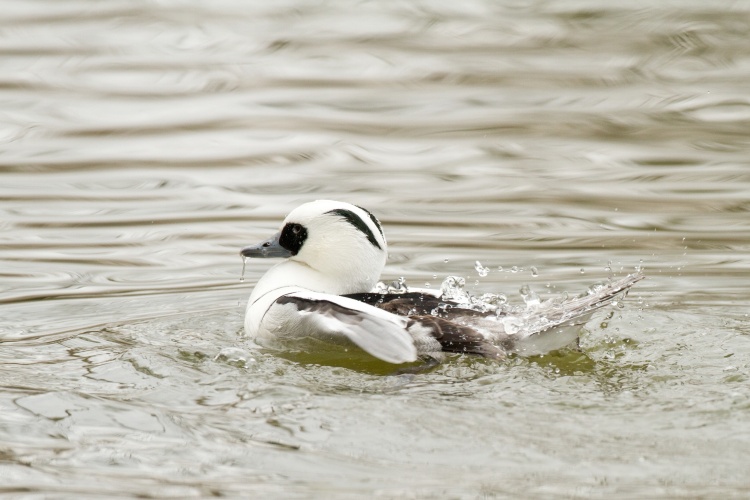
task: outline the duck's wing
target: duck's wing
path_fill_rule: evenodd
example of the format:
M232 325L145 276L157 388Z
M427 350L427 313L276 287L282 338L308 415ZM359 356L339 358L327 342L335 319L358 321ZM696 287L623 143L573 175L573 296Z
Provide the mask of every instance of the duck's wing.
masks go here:
M369 293L358 293L343 295L343 296L378 308L402 316L407 316L411 314L428 314L439 305L440 301L438 297L431 295L413 292L401 293L384 293L373 292Z
M471 354L499 360L505 359L506 355L505 351L488 340L486 336L470 326L462 325L443 318L427 315L409 316L408 328L417 345L419 352L434 357L440 352L447 352Z
M298 339L307 337L332 343L342 343L348 340L373 356L388 362L397 364L415 361L417 357L417 350L408 329L408 320L389 313L368 304L345 297L306 291L300 291L279 296L265 313L263 320L266 330L279 332L275 336Z
M442 298L438 295L420 292L393 293L387 294L373 292L371 293L364 293L348 294L344 296L376 307L383 310L402 316L412 316L433 315L440 312L440 308L449 305L453 313L465 316L486 316L490 314L461 307L458 303Z
M441 351L473 354L495 359L504 359L505 351L488 340L486 336L468 325L463 325L435 315L440 312L440 306L450 305L452 313L465 318L486 316L489 314L469 309L461 308L459 304L443 299L435 294L414 292L388 294L374 293L347 294L346 297L368 304L398 316L408 317L409 321L407 327L417 345L420 354L434 355Z

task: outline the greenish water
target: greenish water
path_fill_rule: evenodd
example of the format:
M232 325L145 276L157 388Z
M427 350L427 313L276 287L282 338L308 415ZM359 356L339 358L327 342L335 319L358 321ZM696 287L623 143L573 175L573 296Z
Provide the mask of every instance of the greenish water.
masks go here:
M295 498L746 498L750 493L750 293L750 54L746 35L750 2L635 2L616 7L596 2L329 2L57 1L10 0L0 15L0 395L0 493L12 498L210 497ZM581 333L582 350L498 363L457 356L428 374L390 375L390 367L364 359L332 367L319 356L282 356L260 350L241 335L245 301L270 262L249 260L242 283L239 248L267 237L290 209L319 197L364 205L382 220L391 251L385 277L436 288L447 275L463 275L474 293L503 292L519 303L523 284L543 294L584 291L590 284L643 267L649 279L637 284L621 308L599 312ZM475 260L492 270L485 278L476 274Z

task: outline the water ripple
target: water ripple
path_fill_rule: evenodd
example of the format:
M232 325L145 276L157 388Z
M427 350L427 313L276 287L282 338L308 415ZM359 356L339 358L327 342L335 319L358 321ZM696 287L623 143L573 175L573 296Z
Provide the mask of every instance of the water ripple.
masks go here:
M366 2L351 6L291 1L269 3L107 2L7 0L0 35L0 318L0 458L4 492L64 496L233 496L308 498L312 490L328 497L457 497L526 496L738 497L746 491L748 345L747 284L750 274L750 210L747 6L741 2L719 6L696 0L671 4L642 0L621 4L594 2ZM241 284L239 247L267 238L294 205L319 198L344 199L372 209L385 226L391 252L384 278L437 287L446 275L464 275L471 293L502 292L513 298L524 284L540 295L584 291L591 283L644 266L647 276L620 309L594 317L581 336L581 350L501 364L458 356L429 374L385 377L391 368L375 363L346 367L321 366L315 353L295 353L288 360L263 351L242 336L243 308L252 286L272 263L250 260Z

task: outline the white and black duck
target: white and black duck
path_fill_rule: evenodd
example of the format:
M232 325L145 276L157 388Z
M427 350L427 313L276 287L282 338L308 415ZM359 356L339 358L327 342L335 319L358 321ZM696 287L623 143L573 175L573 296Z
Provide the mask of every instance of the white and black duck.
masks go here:
M600 287L593 292L515 317L510 313L476 310L468 305L448 300L435 290L414 290L403 293L381 293L372 289L379 279L387 258L387 245L380 222L366 209L338 201L320 200L300 205L286 217L279 232L266 241L241 249L241 256L253 258L285 258L258 281L249 299L245 320L245 331L261 345L272 346L308 339L332 344L355 345L373 356L394 364L413 362L420 358L439 360L444 352L468 353L501 360L509 353L532 355L562 348L577 341L580 326L588 320L594 310L610 303L625 292L644 275L637 273ZM521 323L528 328L507 328Z

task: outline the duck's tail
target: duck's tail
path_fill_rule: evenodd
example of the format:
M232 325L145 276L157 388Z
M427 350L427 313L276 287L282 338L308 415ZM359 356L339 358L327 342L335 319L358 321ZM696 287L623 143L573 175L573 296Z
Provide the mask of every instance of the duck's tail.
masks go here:
M586 293L573 298L542 303L532 316L528 318L526 334L518 337L513 350L519 354L527 356L548 352L565 347L576 341L580 330L580 326L588 322L594 312L603 307L623 299L633 285L646 277L642 272L638 271L620 279L592 286Z

